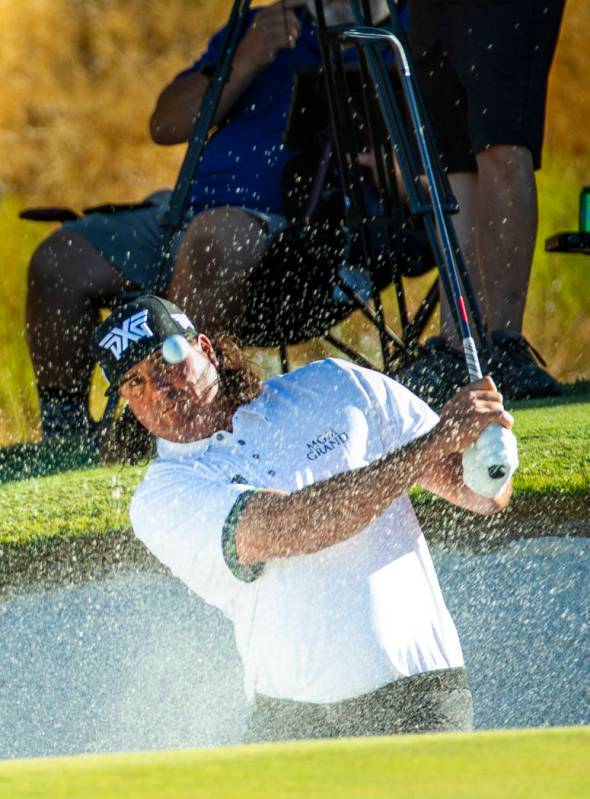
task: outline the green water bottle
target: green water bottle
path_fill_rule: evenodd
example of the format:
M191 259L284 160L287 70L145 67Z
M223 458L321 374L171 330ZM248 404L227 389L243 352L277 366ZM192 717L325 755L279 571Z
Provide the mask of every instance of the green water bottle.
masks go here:
M581 232L590 232L590 186L584 186L580 195L580 223L579 228Z

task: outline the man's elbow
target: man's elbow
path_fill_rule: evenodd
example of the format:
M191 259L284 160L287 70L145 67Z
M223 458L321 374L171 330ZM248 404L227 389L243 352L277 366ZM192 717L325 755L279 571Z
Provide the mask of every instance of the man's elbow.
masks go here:
M150 136L153 142L157 144L162 144L166 143L162 139L162 130L160 121L156 110L155 109L150 118L149 123L149 130Z
M179 119L178 108L181 98L176 97L173 88L173 83L162 91L157 100L149 121L149 130L152 141L157 144L162 145L167 145L176 144L186 141L186 135L180 133L178 129Z
M302 522L297 507L293 509L291 505L292 495L276 491L259 491L248 504L236 525L235 536L236 555L241 564L250 565L278 558L285 558L316 553L327 545L321 536L315 534ZM331 543L335 543L330 536L325 536Z
M265 490L256 492L249 500L236 524L235 533L235 546L237 559L243 565L252 565L278 555L277 551L280 547L279 542L282 537L279 532L282 505L281 500L285 495L281 492Z
M289 546L284 537L276 528L270 528L275 531L269 534L269 528L261 525L253 528L248 524L237 523L235 538L236 557L240 564L247 566L277 558L289 557L301 553Z
M175 135L175 129L168 123L167 125L165 118L157 105L150 118L149 127L150 136L153 142L159 145L168 145L181 143L182 139Z

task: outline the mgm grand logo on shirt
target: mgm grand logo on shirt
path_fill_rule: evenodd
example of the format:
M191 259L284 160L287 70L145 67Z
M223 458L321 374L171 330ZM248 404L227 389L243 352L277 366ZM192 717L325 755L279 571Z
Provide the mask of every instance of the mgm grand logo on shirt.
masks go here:
M307 443L307 459L313 461L337 447L345 443L349 437L348 433L344 432L338 433L332 427L326 432L321 434L311 441Z

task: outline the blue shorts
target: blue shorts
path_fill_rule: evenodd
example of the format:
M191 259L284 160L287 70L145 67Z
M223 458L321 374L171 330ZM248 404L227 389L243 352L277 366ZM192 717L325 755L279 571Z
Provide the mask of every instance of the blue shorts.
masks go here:
M155 285L161 266L161 222L168 205L171 192L166 189L148 196L145 202L150 204L134 209L126 208L109 212L93 212L76 221L64 223L63 227L74 231L83 237L121 273L133 284L133 288L146 289ZM287 219L282 215L262 212L255 209L243 208L245 212L262 222L271 238L287 226ZM172 238L170 256L173 262L184 233L183 229L176 232Z

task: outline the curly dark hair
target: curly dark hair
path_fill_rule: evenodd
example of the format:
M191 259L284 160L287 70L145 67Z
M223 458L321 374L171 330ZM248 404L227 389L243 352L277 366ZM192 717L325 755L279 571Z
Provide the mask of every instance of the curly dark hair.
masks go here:
M248 357L232 337L225 335L212 336L212 345L219 362L218 372L221 391L231 407L235 408L248 403L260 395L262 391L262 381ZM100 441L101 459L104 464L136 464L151 458L155 455L155 437L138 422L126 405L104 431Z
M218 371L221 390L232 406L238 407L251 401L260 395L262 391L262 381L248 357L232 337L222 334L212 338L212 345L219 362Z

